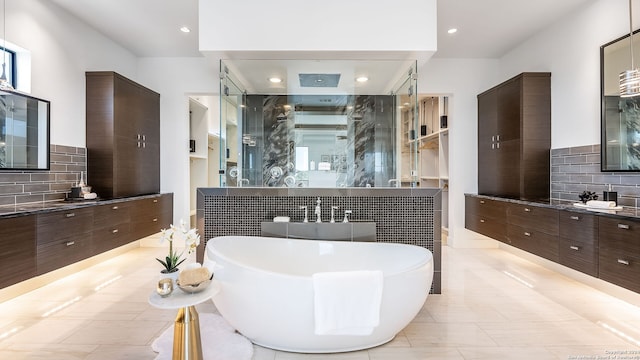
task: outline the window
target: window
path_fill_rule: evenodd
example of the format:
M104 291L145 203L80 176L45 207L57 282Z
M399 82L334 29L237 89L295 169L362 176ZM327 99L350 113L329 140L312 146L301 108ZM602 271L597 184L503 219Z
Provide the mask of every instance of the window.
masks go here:
M16 60L16 52L9 49L4 48L0 47L0 54L3 58L0 61L0 66L6 62L5 71L6 76L9 83L16 89L16 70L15 66ZM1 67L0 71L2 71Z

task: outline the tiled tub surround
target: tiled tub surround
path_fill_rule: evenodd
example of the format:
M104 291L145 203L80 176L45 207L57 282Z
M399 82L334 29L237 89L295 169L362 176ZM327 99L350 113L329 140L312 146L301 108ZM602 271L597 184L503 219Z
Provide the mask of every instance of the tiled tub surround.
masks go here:
M609 183L612 187L612 191L618 192L618 204L622 206L640 208L640 173L628 172L600 172L600 145L589 145L579 147L552 149L551 154L551 196L552 200L571 202L579 202L578 195L586 190L596 192L601 200L603 191L608 189Z
M74 185L80 180L81 171L86 171L86 148L51 144L50 149L50 171L16 171L6 170L0 171L0 206L56 200L62 200ZM89 180L85 179L89 185Z
M312 188L298 189L276 188L199 188L197 196L197 213L198 229L204 240L199 247L197 258L202 261L207 240L217 236L234 235L261 236L261 222L272 221L275 216L289 216L292 222L301 223L305 212L298 207L307 206L309 210L309 221L314 221L313 211L316 204L317 196L321 198L322 221L327 223L330 219L331 206L340 206L335 215L338 219L342 218L344 210L352 210L350 221L376 222L376 240L380 242L403 243L425 247L433 253L434 261L434 277L431 292L438 294L441 290L441 190L426 188L399 189L354 188L326 189Z

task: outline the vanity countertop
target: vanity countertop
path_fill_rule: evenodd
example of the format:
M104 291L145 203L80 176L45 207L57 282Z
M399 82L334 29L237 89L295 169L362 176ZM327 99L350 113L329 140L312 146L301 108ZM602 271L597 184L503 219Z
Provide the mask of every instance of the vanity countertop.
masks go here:
M560 210L568 210L602 216L620 218L627 218L632 220L636 220L640 219L640 208L629 207L625 207L621 210L615 211L609 211L594 210L577 207L572 204L575 202L555 200L526 200L494 196L467 193L465 195L469 196L519 204L552 208ZM574 201L577 203L580 201Z
M66 211L91 206L113 204L128 201L134 199L141 199L158 197L161 194L151 194L149 195L136 196L123 198L105 199L79 200L68 201L66 200L44 201L19 204L7 205L0 206L0 218L5 218L44 213L61 210Z

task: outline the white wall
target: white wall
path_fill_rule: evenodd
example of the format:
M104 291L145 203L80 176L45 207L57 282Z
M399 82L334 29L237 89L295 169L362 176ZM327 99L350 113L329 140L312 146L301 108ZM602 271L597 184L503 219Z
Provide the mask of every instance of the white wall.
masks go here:
M473 193L477 191L477 94L493 86L498 70L498 60L482 59L432 59L418 70L419 77L418 84L418 93L423 94L449 94L449 119L448 123L449 133L449 228L448 245L458 247L479 247L496 246L495 242L469 231L464 228L464 193Z
M347 51L351 53L362 51L370 54L380 52L388 54L392 51L403 51L434 52L437 47L437 17L436 0L399 0L393 1L345 0L325 0L321 2L303 3L297 0L277 0L231 1L199 0L199 38L200 49L204 51L322 51ZM242 14L242 21L229 14Z
M161 192L174 192L174 224L181 219L188 221L189 217L189 191L190 187L189 154L189 114L188 95L196 93L205 94L217 93L219 85L218 70L218 65L205 58L140 58L138 75L143 82L153 89L161 94L160 100L161 130Z
M622 36L629 31L628 14L628 3L623 0L600 0L559 22L525 42L504 56L500 61L500 70L499 79L505 79L524 71L550 71L552 76L552 149L596 144L600 144L600 46ZM634 19L640 19L640 10L637 5L634 9Z
M48 1L42 0L6 1L6 40L31 51L31 95L51 101L51 143L79 147L86 147L85 134L85 71L94 70L113 70L135 80L137 65L137 58L126 50L68 13Z

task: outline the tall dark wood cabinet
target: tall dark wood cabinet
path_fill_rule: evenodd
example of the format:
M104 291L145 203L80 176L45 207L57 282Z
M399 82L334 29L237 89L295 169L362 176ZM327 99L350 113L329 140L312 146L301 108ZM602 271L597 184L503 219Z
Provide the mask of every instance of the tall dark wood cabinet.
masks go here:
M99 196L105 198L112 198L159 193L160 189L160 98L159 94L114 72L86 72L86 122L88 183Z
M478 193L482 194L522 199L548 199L550 191L551 106L550 73L523 73L478 95Z

